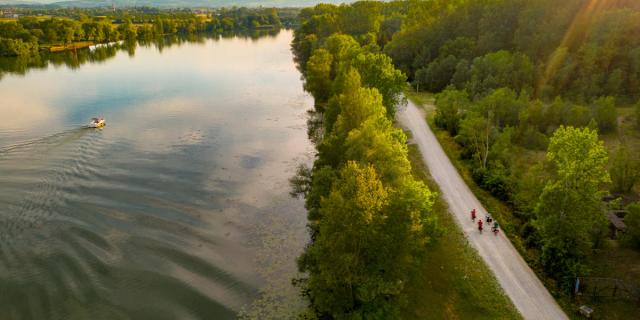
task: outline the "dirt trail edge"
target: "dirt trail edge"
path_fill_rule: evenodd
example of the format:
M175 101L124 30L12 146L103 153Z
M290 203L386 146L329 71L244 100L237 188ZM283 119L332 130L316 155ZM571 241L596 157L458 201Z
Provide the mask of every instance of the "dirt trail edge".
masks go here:
M408 106L397 111L397 118L400 124L412 132L413 140L418 146L424 161L428 167L432 177L439 186L443 197L449 206L450 211L466 237L495 275L504 291L525 319L569 319L548 291L522 258L506 236L501 231L496 237L487 227L481 235L477 228L477 224L471 221L470 214L471 209L477 208L479 218L484 218L486 211L464 181L443 150L432 131L426 123L424 115L414 103L408 101Z

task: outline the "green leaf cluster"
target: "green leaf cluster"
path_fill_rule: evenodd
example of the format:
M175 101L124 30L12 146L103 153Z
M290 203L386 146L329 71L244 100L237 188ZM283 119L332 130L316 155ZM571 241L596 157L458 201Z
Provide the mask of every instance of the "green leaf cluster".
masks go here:
M406 282L419 261L426 244L429 240L433 219L429 213L435 195L421 182L414 180L410 173L406 137L402 131L394 127L383 104L383 98L376 88L363 87L358 71L352 67L346 73L338 75L335 88L341 92L329 98L324 117L324 137L318 146L318 158L314 165L307 202L313 241L299 260L300 269L310 274L304 286L314 310L320 315L327 315L337 318L392 318L400 308Z
M597 132L588 128L577 128L561 126L550 139L547 155L547 159L554 167L552 178L546 183L535 210L536 218L534 223L542 237L542 263L549 274L575 277L577 272L581 271L580 264L589 251L593 247L594 239L606 226L606 219L602 199L603 194L601 186L611 180L606 169L608 156L603 144L598 138Z
M396 107L401 101L401 94L406 78L403 73L394 67L390 58L378 51L375 39L383 23L380 12L380 4L371 2L342 7L322 5L302 11L302 27L297 31L294 49L305 79L305 87L315 98L317 111L322 114L322 139L317 143L318 155L314 165L306 194L306 202L312 241L298 261L301 270L309 275L299 283L310 301L310 308L316 316L343 319L382 319L397 318L405 297L406 285L419 265L426 246L434 232L434 217L429 213L435 196L423 183L412 178L405 133L393 125L392 118ZM336 21L333 31L318 21Z

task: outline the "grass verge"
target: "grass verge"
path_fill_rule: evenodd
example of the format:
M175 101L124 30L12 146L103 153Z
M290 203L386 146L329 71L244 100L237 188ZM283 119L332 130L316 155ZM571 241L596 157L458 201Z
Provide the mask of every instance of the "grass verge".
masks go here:
M522 319L515 307L505 295L490 271L477 254L469 245L465 237L453 219L444 200L438 197L435 202L432 212L438 217L438 224L444 231L443 235L436 239L429 245L422 270L412 280L408 289L410 300L408 304L409 308L404 311L403 319ZM438 185L432 180L416 145L409 145L409 157L412 164L412 172L416 179L424 181L430 189L439 193Z

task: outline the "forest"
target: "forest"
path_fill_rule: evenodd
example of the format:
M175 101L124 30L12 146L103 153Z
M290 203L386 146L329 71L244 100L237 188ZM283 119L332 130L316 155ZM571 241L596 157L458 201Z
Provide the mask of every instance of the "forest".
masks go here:
M453 143L460 161L476 184L502 203L500 212L495 212L519 251L556 297L569 297L577 276L600 275L604 268L597 258L614 252L636 258L640 249L640 218L638 184L640 168L640 3L632 0L610 1L571 0L567 1L477 0L360 2L349 5L322 5L302 10L293 48L305 81L305 88L314 96L319 117L312 131L316 132L318 155L314 168L304 173L307 178L306 196L312 242L299 261L300 269L309 273L302 286L310 302L310 312L320 316L382 318L393 317L394 307L403 302L403 274L421 263L411 257L436 230L429 226L429 207L420 210L424 224L403 229L384 225L392 211L372 203L402 201L399 196L383 197L380 190L397 188L394 182L407 174L401 159L406 158L403 133L389 126L407 80L412 86L407 90L435 93L436 112L432 122ZM379 94L386 116L383 127L372 128L368 120L370 116L365 90ZM626 231L610 247L607 214L614 211L625 215ZM640 260L631 259L612 267L625 276ZM405 239L403 243L379 242L378 238ZM409 237L412 230L420 230L424 238ZM395 262L391 267L380 263L378 259ZM354 94L355 87L363 87L362 94Z
M32 9L26 8L18 10L19 18L0 22L0 56L24 56L35 55L41 50L56 50L53 48L62 46L62 50L91 44L140 39L148 40L168 35L208 34L244 31L269 28L279 28L284 25L276 8L260 8L250 9L246 8L218 9L214 11L196 14L191 10L163 10L152 8L133 8L116 10L96 9L89 10L73 9ZM282 10L286 13L284 24L290 25L295 16L288 10Z

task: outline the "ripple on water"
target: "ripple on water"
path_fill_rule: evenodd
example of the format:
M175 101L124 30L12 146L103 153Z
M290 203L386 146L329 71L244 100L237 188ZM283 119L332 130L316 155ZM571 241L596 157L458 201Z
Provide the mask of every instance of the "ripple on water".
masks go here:
M235 319L242 308L244 316L280 319L293 317L301 301L289 282L296 274L295 258L306 242L303 201L287 199L286 175L293 172L297 162L313 160L295 158L308 145L303 131L298 129L305 121L303 108L309 97L301 94L300 78L292 63L290 73L271 70L269 65L237 72L230 78L220 70L228 70L227 61L192 70L180 54L174 63L170 53L162 57L152 48L139 49L144 59L131 64L129 56L108 66L115 72L98 72L89 67L68 73L50 68L35 76L4 81L0 93L38 86L40 80L51 86L64 81L65 85L48 92L35 91L44 111L57 114L51 127L0 133L0 190L0 319ZM103 114L113 120L105 130L72 129L30 140L42 130L54 130L56 125L66 128L74 124L56 122L85 118L87 113ZM200 58L221 53L216 46L243 42L235 40L183 47L181 53ZM273 45L280 46L278 58L290 64L289 33ZM250 50L242 46L240 65L266 53L252 43ZM257 73L279 74L280 79L247 89ZM153 62L162 65L151 78L144 64ZM175 73L162 74L176 66L188 76L175 78ZM114 97L126 88L126 95ZM95 84L102 84L97 94Z

